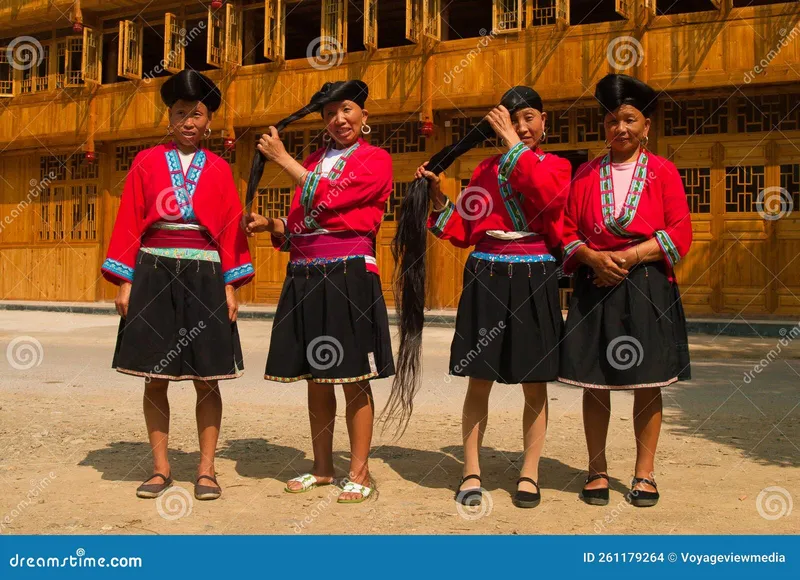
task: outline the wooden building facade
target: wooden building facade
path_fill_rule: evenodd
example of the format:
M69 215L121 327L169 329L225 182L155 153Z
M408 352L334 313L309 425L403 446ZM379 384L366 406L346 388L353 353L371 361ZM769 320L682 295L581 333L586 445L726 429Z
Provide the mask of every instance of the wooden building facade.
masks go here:
M243 197L257 134L305 103L324 81L359 77L370 85L370 141L387 149L394 157L395 185L380 236L378 259L387 298L391 303L392 258L389 249L401 200L417 166L467 130L512 84L531 84L541 93L549 117L546 151L567 156L575 166L605 151L602 116L592 97L595 82L609 72L627 72L664 91L651 134L650 149L675 161L685 181L696 241L678 270L686 308L693 315L738 314L786 317L800 311L800 137L800 3L759 0L231 0L225 2L118 0L3 0L0 13L0 299L93 301L113 299L115 289L99 275L129 164L140 149L167 140L167 113L158 96L163 77L188 66L204 72L221 85L224 103L212 120L213 134L206 145L230 161ZM466 252L431 239L429 305L438 308L456 307ZM257 280L240 292L244 303L276 303L288 256L274 251L265 236L251 242ZM274 216L285 214L292 192L289 179L268 163L257 200L258 212ZM320 145L321 119L311 117L291 126L283 141L298 159ZM462 156L446 174L445 191L454 198L481 159L494 153L496 144L489 143Z

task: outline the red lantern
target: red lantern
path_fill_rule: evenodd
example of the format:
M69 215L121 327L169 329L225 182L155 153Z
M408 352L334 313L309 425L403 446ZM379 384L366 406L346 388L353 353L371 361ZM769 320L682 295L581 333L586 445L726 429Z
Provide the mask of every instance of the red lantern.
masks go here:
M231 150L235 148L235 139L229 137L225 137L227 138L224 138L224 148L227 150Z
M222 7L223 1L221 0L215 0L211 2L211 5L212 9L217 10Z
M431 137L434 133L434 126L432 121L425 121L421 123L420 132L421 135L427 138Z
M84 158L86 162L90 163L94 162L96 158L96 154L95 151L86 151L84 154Z
M72 26L73 32L78 33L82 33L84 27L81 21L75 21Z

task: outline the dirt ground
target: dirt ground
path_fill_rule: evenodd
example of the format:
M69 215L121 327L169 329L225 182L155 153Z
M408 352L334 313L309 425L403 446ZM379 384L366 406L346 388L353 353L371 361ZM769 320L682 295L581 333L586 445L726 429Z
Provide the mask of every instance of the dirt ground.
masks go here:
M467 381L445 375L452 331L440 327L425 330L425 383L409 430L398 442L376 430L371 467L380 495L360 505L337 505L335 487L320 488L299 496L283 493L284 481L310 469L311 444L305 406L305 384L279 385L261 380L269 341L270 322L245 320L240 326L247 370L243 378L223 384L224 419L216 470L224 492L220 501L198 502L191 497L193 475L198 458L191 383L171 386L172 423L170 447L175 488L160 500L137 500L134 489L150 472L150 459L141 407L142 381L109 369L118 320L112 316L0 311L0 343L6 353L0 392L0 534L293 534L297 533L456 534L662 534L729 533L783 534L800 532L800 507L792 508L793 498L800 498L800 344L789 344L748 382L745 375L778 344L778 340L692 336L693 381L664 389L665 422L657 457L657 478L663 499L654 509L635 509L622 498L633 470L632 396L614 393L609 445L612 498L608 507L589 507L577 499L586 466L579 389L557 384L549 386L550 424L540 475L544 501L534 510L520 510L510 504L522 452L520 387L495 386L482 460L486 497L482 508L463 512L452 500L452 492L461 474L460 409ZM335 445L338 468L346 473L348 449L341 392ZM386 400L390 382L386 380L373 383L378 409ZM12 348L29 343L32 359L10 354Z

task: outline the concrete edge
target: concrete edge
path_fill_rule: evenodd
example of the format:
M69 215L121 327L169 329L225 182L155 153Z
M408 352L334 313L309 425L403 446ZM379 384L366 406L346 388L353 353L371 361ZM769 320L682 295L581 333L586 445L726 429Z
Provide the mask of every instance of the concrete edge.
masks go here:
M690 334L700 334L718 336L777 338L785 336L792 327L800 325L800 322L792 321L766 320L747 321L734 319L696 319L688 318L686 331ZM107 315L117 314L115 307L109 303L88 303L84 304L66 303L24 303L20 302L4 303L0 301L0 310L13 311L29 311ZM239 318L249 320L274 320L275 310L261 307L252 308L245 305L239 310ZM456 312L450 313L427 313L425 322L426 326L450 328L454 328ZM396 312L389 311L389 322L397 325L398 319Z

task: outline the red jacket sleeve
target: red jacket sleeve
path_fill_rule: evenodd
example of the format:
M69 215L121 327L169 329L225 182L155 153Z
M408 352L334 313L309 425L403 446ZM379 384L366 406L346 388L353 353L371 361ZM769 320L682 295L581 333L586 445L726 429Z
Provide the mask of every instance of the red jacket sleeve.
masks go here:
M484 161L475 169L467 186L459 195L456 203L449 201L444 209L440 212L431 212L427 225L430 232L440 239L448 241L456 247L467 248L471 246L470 239L472 232L472 220L465 219L459 209L466 206L468 212L473 208L473 204L481 204L486 203L475 196L484 195L485 188L479 186L482 174L488 164Z
M586 243L579 230L581 202L584 188L587 182L586 176L590 171L590 164L586 163L580 167L571 184L564 211L561 239L564 250L563 255L563 270L565 274L571 274L579 265L574 258L575 251Z
M663 180L662 189L662 201L664 216L665 228L655 232L654 236L661 248L666 262L673 267L687 254L692 242L692 235L691 218L684 187L681 177L673 163L666 161L662 169Z
M142 165L144 151L136 155L126 179L106 258L101 268L102 275L109 281L118 285L124 282L133 282L136 257L141 245L141 238L145 214L144 199L144 178L145 170Z
M254 272L246 236L240 226L242 215L242 206L229 164L225 163L221 171L222 186L224 191L222 225L219 236L218 243L222 270L225 284L231 284L237 288L250 282L254 276Z
M543 160L533 151L520 142L504 155L500 163L500 171L507 171L508 181L513 189L523 194L532 204L538 214L545 213L559 214L563 209L570 189L571 167L569 161L554 155L547 155ZM536 216L528 216L529 219Z

